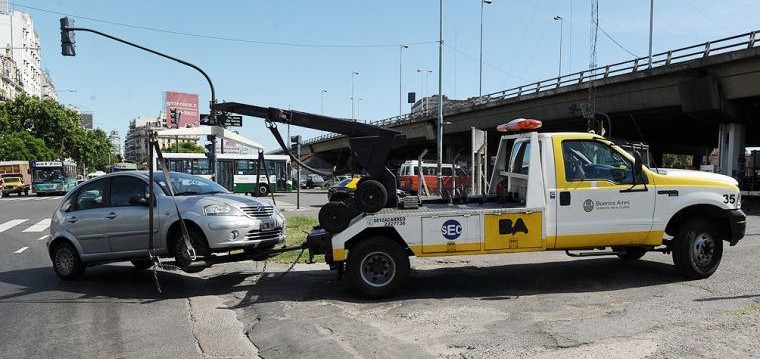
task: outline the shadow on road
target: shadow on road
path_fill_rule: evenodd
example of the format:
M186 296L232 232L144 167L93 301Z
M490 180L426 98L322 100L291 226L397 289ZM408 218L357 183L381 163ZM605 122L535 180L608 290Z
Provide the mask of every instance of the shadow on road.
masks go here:
M361 302L365 301L345 289L345 282L337 282L334 273L325 270L294 272L280 278L281 273L271 272L255 285L250 280L255 273L247 272L235 272L199 277L178 272L158 272L163 294L156 291L151 270L141 271L122 265L104 265L90 268L81 280L74 282L65 282L58 279L49 267L33 268L0 273L0 282L21 287L10 294L0 294L0 302L36 302L35 298L56 303L117 300L124 302L144 303L195 296L227 294L233 290L247 292L246 297L235 307L244 307L255 303L285 301L337 300L349 302ZM671 265L648 261L624 262L617 259L588 259L586 260L479 267L467 266L414 270L408 284L401 294L387 300L464 297L486 300L502 300L521 296L560 293L586 293L645 287L684 281ZM41 296L34 295L47 292L57 293Z
M672 265L648 261L624 262L617 259L591 259L586 260L479 267L467 266L420 270L414 270L408 284L401 294L388 300L465 297L486 300L510 299L521 296L560 293L584 293L636 288L679 282L684 280L675 270ZM253 303L289 301L337 300L351 302L365 301L345 289L344 283L338 283L333 273L325 271L291 273L281 279L266 279L261 281L240 304L244 306Z

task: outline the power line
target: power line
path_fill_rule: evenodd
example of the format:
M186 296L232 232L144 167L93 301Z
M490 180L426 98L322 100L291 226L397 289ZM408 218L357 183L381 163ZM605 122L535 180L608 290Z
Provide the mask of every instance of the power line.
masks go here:
M629 54L637 58L639 58L639 56L630 51L611 36L599 25L598 28L603 34L619 47L623 50L627 52Z
M42 12L82 19L113 25L138 29L162 33L185 36L215 40L246 43L252 44L296 47L319 48L382 48L391 47L396 48L402 44L379 44L357 45L329 44L315 44L271 41L237 38L185 32L163 29L100 19L81 15L68 14L52 10L17 4L18 3L8 3L14 6ZM418 42L403 42L404 45L436 44L439 41L420 41Z
M483 64L494 69L507 75L510 76L517 78L524 81L528 81L526 79L520 76L490 64L486 62L483 62ZM444 43L445 46L466 57L471 59L475 61L479 61L479 59L473 56L472 56L465 52L447 43Z

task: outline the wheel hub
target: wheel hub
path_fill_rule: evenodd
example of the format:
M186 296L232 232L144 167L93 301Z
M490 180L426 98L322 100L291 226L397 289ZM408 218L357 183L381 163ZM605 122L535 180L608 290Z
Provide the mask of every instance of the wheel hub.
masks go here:
M696 236L694 242L692 250L692 257L697 265L703 266L708 265L712 260L714 253L715 248L715 244L714 240L711 235L705 233L701 233Z
M56 260L56 265L62 274L67 275L73 270L74 264L74 258L72 252L67 248L62 248L57 251Z
M373 252L364 257L361 264L361 276L363 281L369 285L375 287L381 287L387 285L394 278L396 268L393 260L388 254L380 252Z

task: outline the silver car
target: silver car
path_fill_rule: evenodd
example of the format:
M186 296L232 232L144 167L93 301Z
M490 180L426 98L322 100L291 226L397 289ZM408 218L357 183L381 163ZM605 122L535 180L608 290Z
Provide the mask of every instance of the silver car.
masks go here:
M88 181L76 187L65 196L53 215L47 245L56 275L65 280L73 280L82 276L87 266L109 262L130 261L138 268L147 268L152 264L148 259L148 224L149 220L148 195L148 173L135 171L109 174ZM170 176L175 193L176 202L188 229L191 242L198 255L207 256L213 253L242 249L254 257L284 242L285 220L281 213L270 203L253 198L232 194L221 186L207 179L187 174L172 172ZM157 256L174 257L179 262L183 256L184 243L174 203L168 194L163 174L156 172L153 191L156 195L154 218L154 240Z

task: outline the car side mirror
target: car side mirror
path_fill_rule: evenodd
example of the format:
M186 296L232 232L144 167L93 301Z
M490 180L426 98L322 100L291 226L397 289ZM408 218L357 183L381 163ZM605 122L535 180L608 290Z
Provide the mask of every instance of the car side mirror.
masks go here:
M139 196L132 196L131 198L130 196L129 202L130 204L135 205L147 206L148 205L148 201L145 197Z

